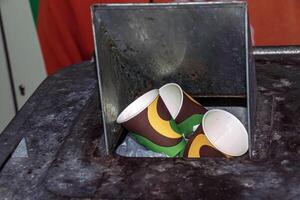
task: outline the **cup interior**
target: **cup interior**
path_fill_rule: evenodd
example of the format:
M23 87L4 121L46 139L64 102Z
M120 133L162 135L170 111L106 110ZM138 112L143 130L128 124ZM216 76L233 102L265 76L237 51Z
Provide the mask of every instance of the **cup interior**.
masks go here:
M248 148L248 135L247 131L244 126L240 121L240 120L230 113L226 111L218 109L214 109L207 112L204 116L202 120L202 124L204 132L210 142L220 151L228 155L233 156L238 156L242 155L247 152Z
M159 90L157 89L153 89L144 94L138 98L126 107L120 114L117 118L117 123L123 123L131 119L136 116L149 106L155 99L158 95L159 94Z
M181 88L178 84L174 83L168 83L160 88L159 90L159 94L166 106L170 113L174 120L177 116L182 106L183 100L183 92Z

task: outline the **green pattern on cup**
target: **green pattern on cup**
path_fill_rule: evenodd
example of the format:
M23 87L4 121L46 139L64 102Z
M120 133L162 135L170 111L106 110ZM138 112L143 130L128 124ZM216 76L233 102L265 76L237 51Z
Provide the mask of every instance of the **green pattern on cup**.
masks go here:
M182 134L182 132L177 125L175 121L176 120L171 119L169 122L172 129L179 134Z
M185 147L183 150L179 152L178 157L180 157L180 158L184 157Z
M176 145L170 147L166 147L158 145L152 142L146 138L135 133L131 132L130 131L131 136L140 144L147 148L148 149L158 153L164 153L170 157L174 157L178 155L179 153L183 152L186 145L186 141L183 139Z
M177 125L177 126L181 133L186 135L187 136L193 133L193 127L197 125L201 124L202 120L202 119L204 115L200 114L195 114L191 116L186 119L182 122L178 124Z

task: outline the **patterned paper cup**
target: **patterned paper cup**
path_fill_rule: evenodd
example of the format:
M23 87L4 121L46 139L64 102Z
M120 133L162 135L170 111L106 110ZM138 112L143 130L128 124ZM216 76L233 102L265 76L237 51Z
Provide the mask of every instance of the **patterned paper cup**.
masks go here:
M188 142L185 149L184 153L184 157L190 158L211 157L223 157L240 156L244 154L248 151L248 133L243 125L235 116L228 112L223 110L217 109L213 109L206 112L202 120L202 124L198 127L193 136Z
M202 129L202 126L199 126L195 133L189 140L186 146L184 153L184 157L189 158L193 158L212 157L223 157L223 158L227 157L226 155L216 149L209 141L204 133Z
M169 112L159 95L159 91L155 89L146 93L137 99L125 108L117 118L117 122L123 125L128 131L133 132L133 137L141 144L150 150L161 153L164 153L171 157L178 155L184 148L186 143L177 127L175 122Z
M240 156L244 154L248 151L249 146L248 145L248 140L249 140L247 131L244 126L239 119L230 113L226 111L218 109L213 109L206 112L202 120L202 127L204 132L208 139L213 145L217 149L227 155L232 156Z
M174 118L178 128L185 136L190 136L197 128L201 123L202 119L204 115L208 110L199 103L185 92L184 92L178 84L174 83L170 83L163 86L159 89L159 93L161 97L173 118Z

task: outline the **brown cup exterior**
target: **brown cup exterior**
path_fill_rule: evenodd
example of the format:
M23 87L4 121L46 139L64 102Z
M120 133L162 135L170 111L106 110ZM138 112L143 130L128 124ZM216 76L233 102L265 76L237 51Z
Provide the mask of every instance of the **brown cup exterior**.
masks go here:
M176 124L177 123L180 123L187 119L189 117L195 114L200 114L204 115L208 110L204 107L192 97L185 92L183 92L183 99L182 106L178 114L175 119Z
M195 132L191 137L188 142L185 148L184 155L185 158L200 158L207 157L224 158L228 158L228 156L224 154L215 148L209 141L204 133L202 126L200 125Z
M157 113L162 120L170 121L172 119L171 115L168 110L161 98L159 95L148 107L141 112L139 114L127 121L122 123L123 126L129 131L131 131L142 136L146 138L152 142L158 145L166 147L170 147L175 145L181 142L182 139L178 133L178 138L170 138L163 135L157 130L154 129L151 125L148 117L149 107L151 104L155 103L156 100L157 102Z
M176 123L179 124L187 119L193 115L198 114L204 115L208 110L198 102L192 97L185 92L183 90L183 101L182 106L175 120ZM196 132L196 131L193 133L189 134L185 136L187 139L191 139L191 138ZM199 123L201 127L201 120Z

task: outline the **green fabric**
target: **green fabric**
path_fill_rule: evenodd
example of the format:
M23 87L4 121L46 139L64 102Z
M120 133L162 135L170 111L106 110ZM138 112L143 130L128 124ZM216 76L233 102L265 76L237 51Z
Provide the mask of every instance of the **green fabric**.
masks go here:
M199 114L195 114L191 116L186 119L182 122L178 124L177 125L177 126L181 133L186 135L187 136L193 133L193 127L196 125L201 124L202 120L202 119L204 115Z
M181 142L174 146L168 147L161 146L156 144L144 137L134 133L130 132L130 133L137 142L142 145L148 149L153 151L156 152L160 153L164 153L169 156L171 157L175 157L176 156L180 153L183 152L184 148L185 148L186 142L187 141L183 140Z
M38 11L39 4L39 0L29 0L30 2L30 4L31 8L34 21L36 26L37 26Z

